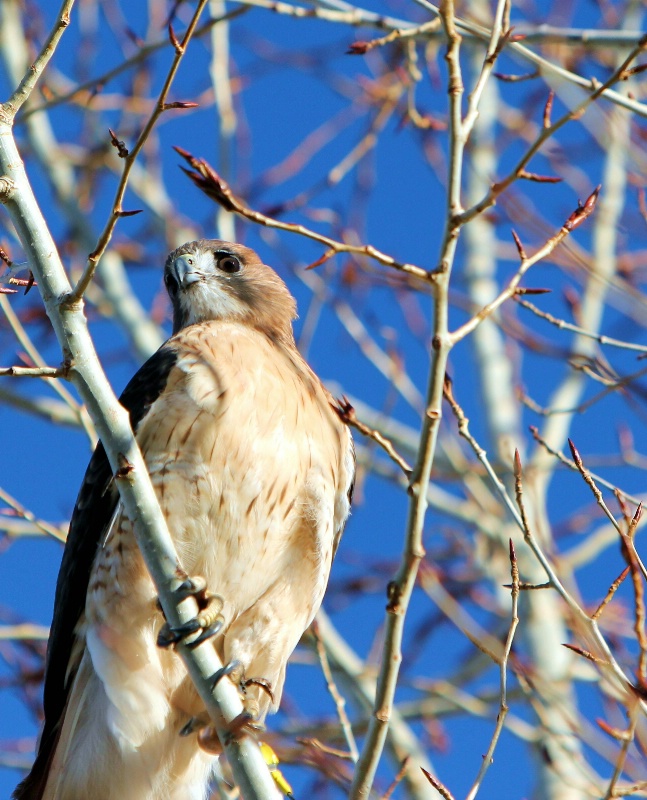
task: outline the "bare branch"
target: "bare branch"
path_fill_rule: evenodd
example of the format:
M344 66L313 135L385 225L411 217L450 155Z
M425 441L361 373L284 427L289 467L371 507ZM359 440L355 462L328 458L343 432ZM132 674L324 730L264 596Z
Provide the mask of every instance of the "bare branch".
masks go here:
M493 756L501 734L509 709L507 701L507 667L514 637L519 622L518 611L518 602L520 591L519 570L514 545L510 538L509 543L512 582L511 587L511 620L506 639L503 655L499 661L500 681L500 704L495 729L492 735L488 749L482 760L481 768L465 800L474 800L479 790L487 771L493 760Z
M87 266L69 298L68 302L73 305L81 299L94 275L98 264L111 238L115 227L119 218L139 213L139 211L124 211L122 205L131 171L140 152L148 139L160 116L171 107L181 107L174 104L168 105L166 101L174 79L199 20L201 13L209 0L199 0L198 4L185 33L179 49L175 48L175 55L154 109L147 121L132 149L124 158L124 166L113 203L113 210L103 230L93 251L89 256ZM188 107L184 103L182 107Z
M11 125L17 113L30 96L44 70L55 51L58 44L70 21L70 13L75 0L64 0L58 13L58 18L36 60L26 73L18 87L13 94L2 106L0 110L0 116L5 123Z
M470 333L505 302L516 294L521 280L529 269L548 255L577 227L592 213L601 187L597 187L584 204L579 206L569 217L559 231L554 235L531 257L523 255L521 263L517 271L504 290L466 323L449 335L453 345ZM524 253L519 239L514 238L520 253Z
M134 526L139 546L158 590L165 614L170 624L177 625L195 616L197 607L192 597L177 603L174 592L185 578L130 424L128 414L118 403L97 359L80 302L69 303L71 289L56 247L36 202L13 137L10 120L0 118L0 199L8 210L34 273L61 347L70 366L70 376L87 406L100 434L112 467L123 503ZM178 647L188 671L213 718L242 792L249 798L276 798L276 788L256 743L247 735L236 741L226 735L228 723L242 713L242 705L236 688L228 681L219 681L212 688L213 676L222 666L212 646L206 642L191 651L184 645Z

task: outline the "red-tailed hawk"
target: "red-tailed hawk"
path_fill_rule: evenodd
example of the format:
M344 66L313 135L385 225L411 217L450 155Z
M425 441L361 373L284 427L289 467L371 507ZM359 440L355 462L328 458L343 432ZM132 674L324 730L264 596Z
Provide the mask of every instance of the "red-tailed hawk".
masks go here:
M202 240L184 245L167 258L164 278L174 311L173 335L133 377L122 396L186 573L204 576L210 590L222 598L222 626L212 639L224 663L238 663L248 680L247 703L260 721L280 700L288 658L322 602L332 562L349 511L354 470L352 436L332 408L332 398L296 350L292 329L296 303L281 279L248 248L218 240ZM19 800L201 800L205 797L214 757L199 747L196 736L180 736L180 731L204 710L177 653L156 645L164 621L156 603L156 594L124 511L101 443L92 457L74 509L58 582L45 676L45 721L35 764L14 795Z

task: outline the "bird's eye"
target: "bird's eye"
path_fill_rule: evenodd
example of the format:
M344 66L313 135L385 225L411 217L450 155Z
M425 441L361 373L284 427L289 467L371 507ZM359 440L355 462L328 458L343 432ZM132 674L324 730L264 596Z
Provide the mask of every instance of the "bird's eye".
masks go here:
M223 255L217 258L217 264L219 269L229 274L238 273L241 269L241 263L234 255Z
M168 292L171 297L175 296L178 290L178 283L174 276L169 272L164 276L164 281Z

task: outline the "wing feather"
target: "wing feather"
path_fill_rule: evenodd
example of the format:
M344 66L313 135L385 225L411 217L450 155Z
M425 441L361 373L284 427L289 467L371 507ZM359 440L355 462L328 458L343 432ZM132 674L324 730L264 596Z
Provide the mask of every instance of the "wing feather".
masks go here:
M53 618L48 645L44 690L44 725L35 762L30 773L17 788L14 795L15 800L38 800L42 795L46 778L59 736L59 730L68 700L69 690L79 664L70 662L73 657L78 662L79 648L74 648L76 626L84 610L91 568L98 549L110 524L119 500L118 491L112 479L112 471L103 445L99 442L88 465L72 516L68 535L57 582ZM141 367L128 384L120 398L121 404L129 411L132 428L136 432L151 406L164 390L169 374L177 359L177 353L168 341Z

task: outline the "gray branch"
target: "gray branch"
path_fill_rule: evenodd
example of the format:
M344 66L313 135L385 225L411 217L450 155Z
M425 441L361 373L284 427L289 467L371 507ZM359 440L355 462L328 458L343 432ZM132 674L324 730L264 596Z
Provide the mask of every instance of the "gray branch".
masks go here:
M170 625L177 625L195 616L197 608L192 598L177 602L175 592L184 575L125 409L119 405L101 366L89 333L82 303L69 304L68 299L72 290L53 239L35 198L13 136L12 126L16 108L19 104L14 96L11 103L3 104L0 110L0 200L6 207L36 278L49 317L69 368L70 377L86 405L106 450L126 512L133 522L138 543L157 589L164 612ZM191 651L182 645L178 650L223 742L235 778L246 800L275 798L279 795L255 740L246 734L236 740L226 735L230 725L244 710L237 690L229 680L221 680L212 688L213 676L222 666L211 643L206 642ZM56 45L57 37L53 34L48 40L46 48L29 72L31 89ZM69 10L70 2L64 4L54 30L60 37L67 23L62 18ZM20 102L24 100L25 80L21 84Z

